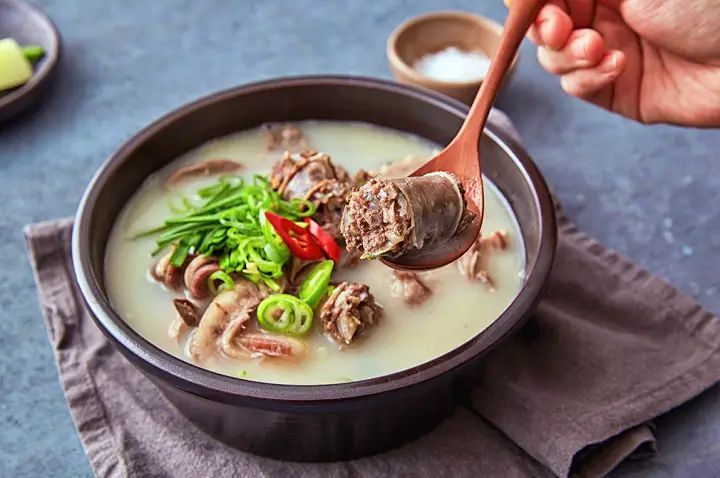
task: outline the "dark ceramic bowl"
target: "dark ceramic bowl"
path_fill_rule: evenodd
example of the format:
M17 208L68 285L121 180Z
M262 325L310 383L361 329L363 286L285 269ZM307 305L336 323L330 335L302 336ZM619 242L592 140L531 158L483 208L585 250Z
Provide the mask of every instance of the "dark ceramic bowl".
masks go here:
M147 127L123 145L95 175L80 204L73 235L73 263L82 294L97 324L119 351L149 378L190 421L210 435L234 447L278 459L305 461L332 461L349 459L381 452L418 437L440 423L454 408L453 385L475 365L484 353L518 329L528 317L544 289L553 263L557 239L553 203L543 178L521 147L499 131L487 129L480 145L484 172L504 193L519 220L527 252L527 281L515 300L488 329L455 350L412 369L369 380L332 385L296 386L260 383L221 375L189 364L154 346L129 327L109 304L104 285L104 257L108 235L118 214L146 177L185 152L213 138L270 122L315 119L363 121L415 134L441 144L447 144L457 132L467 112L467 106L449 98L391 82L368 78L327 76L280 79L235 88L210 95L174 111Z
M60 56L61 44L60 36L53 22L39 9L21 0L0 0L0 38L10 37L14 38L22 45L41 45L46 51L45 56L34 65L34 75L26 84L6 92L0 92L0 124L22 113L37 107L44 96L49 93L54 82Z

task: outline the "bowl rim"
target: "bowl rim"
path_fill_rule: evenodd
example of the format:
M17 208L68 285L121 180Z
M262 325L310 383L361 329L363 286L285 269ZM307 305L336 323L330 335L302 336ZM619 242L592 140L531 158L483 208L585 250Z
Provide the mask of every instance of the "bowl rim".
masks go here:
M468 106L443 95L379 78L341 75L311 75L270 79L233 87L204 96L180 106L146 126L120 146L97 171L84 192L76 214L72 235L72 263L82 297L95 323L110 340L150 366L160 375L172 378L173 386L202 393L210 391L215 398L223 394L228 400L251 399L302 404L340 402L425 384L460 368L481 354L486 352L523 324L544 290L553 265L557 243L557 223L553 201L545 180L526 152L513 138L489 125L485 132L513 161L533 191L535 208L540 219L538 226L540 238L538 257L532 269L526 271L526 281L516 297L499 317L485 330L454 349L425 363L384 376L354 382L314 385L293 385L259 382L228 376L196 366L161 349L132 329L111 307L108 297L101 289L90 256L91 232L90 223L95 203L100 193L109 183L118 167L132 155L136 149L159 131L172 125L175 121L206 107L234 97L273 90L304 86L327 87L351 87L376 90L407 96L427 103L462 118L467 114ZM494 333L495 339L486 344L479 342L479 337Z
M30 98L53 79L60 60L62 44L62 39L57 27L52 20L44 11L32 4L23 0L3 0L13 8L26 11L26 17L34 17L34 21L39 22L45 30L50 33L50 41L46 48L46 54L40 67L33 74L32 78L27 82L9 93L0 95L0 111L11 108L26 98ZM18 110L17 115L23 110Z
M474 87L482 83L484 79L465 81L442 81L418 73L411 65L407 63L398 50L398 39L411 27L439 19L470 20L480 27L500 37L504 28L502 24L488 17L473 12L458 10L442 10L429 12L408 18L393 30L386 43L386 54L390 63L413 81L431 88L445 87L464 88ZM519 50L508 71L507 77L513 72L517 65L520 54Z

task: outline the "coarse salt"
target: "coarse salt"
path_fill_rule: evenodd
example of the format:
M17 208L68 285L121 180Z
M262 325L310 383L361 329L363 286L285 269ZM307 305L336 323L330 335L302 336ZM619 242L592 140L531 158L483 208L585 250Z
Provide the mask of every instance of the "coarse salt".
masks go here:
M490 65L490 58L481 51L466 52L454 47L449 47L441 51L423 56L413 64L413 68L419 73L429 78L440 81L453 82L466 82L482 80L486 75Z

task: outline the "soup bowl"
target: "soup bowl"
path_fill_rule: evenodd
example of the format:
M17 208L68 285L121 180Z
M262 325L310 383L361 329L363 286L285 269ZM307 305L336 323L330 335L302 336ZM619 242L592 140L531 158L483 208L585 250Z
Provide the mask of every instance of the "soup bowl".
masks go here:
M378 453L409 441L432 429L453 412L458 385L472 376L473 370L486 352L519 329L530 316L544 290L553 265L557 239L556 220L551 196L542 176L524 150L503 132L488 127L479 143L484 174L502 191L518 220L525 245L526 279L516 298L488 328L464 344L439 357L406 370L373 379L329 385L288 385L263 383L222 375L196 366L167 353L133 330L111 306L104 278L104 261L109 234L119 213L147 177L177 157L211 139L276 121L327 120L365 122L406 132L446 145L460 128L468 107L455 100L424 90L379 79L336 76L313 76L272 80L221 91L181 107L146 127L120 147L94 176L81 201L74 226L72 251L75 273L85 302L97 326L122 355L145 375L188 420L209 435L237 449L278 459L298 461L330 461L345 460Z

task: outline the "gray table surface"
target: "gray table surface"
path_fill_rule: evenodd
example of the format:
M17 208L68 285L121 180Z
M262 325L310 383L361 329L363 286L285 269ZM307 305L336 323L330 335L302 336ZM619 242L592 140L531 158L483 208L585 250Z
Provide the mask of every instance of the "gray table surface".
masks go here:
M451 8L475 11L503 22L506 12L500 0L385 0L381 2L326 0L189 0L100 2L91 0L35 0L56 22L65 40L60 82L40 113L0 129L0 194L4 202L0 216L0 306L0 476L92 476L61 391L35 292L22 234L23 224L72 215L87 181L111 152L134 132L163 113L201 95L249 81L291 74L340 73L390 77L384 54L385 42L392 29L407 17L426 11ZM720 312L720 292L717 273L720 247L720 132L664 127L642 127L563 95L557 80L538 67L532 45L526 43L516 77L497 103L515 122L533 156L571 215L585 230L665 278L715 312ZM660 454L648 461L622 465L615 476L720 476L720 385L691 402L657 420Z

